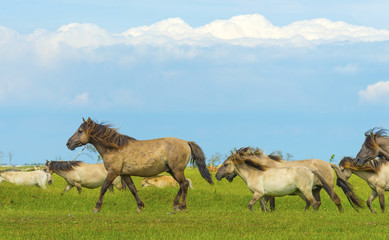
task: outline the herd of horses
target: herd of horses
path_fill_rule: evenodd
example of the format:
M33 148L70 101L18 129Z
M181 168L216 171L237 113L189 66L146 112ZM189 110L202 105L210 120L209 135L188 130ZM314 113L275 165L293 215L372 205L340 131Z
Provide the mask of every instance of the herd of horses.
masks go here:
M22 179L31 185L38 185L46 189L46 182L51 183L53 172L66 179L67 185L62 194L75 186L80 194L83 187L90 188L101 187L100 195L92 212L98 212L102 209L103 197L108 189L113 190L113 186L119 189L128 188L136 200L138 213L145 206L138 194L132 176L145 177L142 182L142 186L171 186L178 185L179 189L173 201L173 210L178 211L186 210L186 205L188 188L193 186L191 181L185 177L184 171L190 160L197 166L201 176L209 183L213 184L212 176L207 167L204 154L201 148L194 142L171 137L148 140L140 140L121 134L109 124L98 123L88 118L82 122L76 131L69 139L66 145L71 150L89 143L95 147L103 159L103 163L93 164L88 164L78 161L46 161L44 171L25 172L17 171L0 171L0 181L6 181L16 184L25 184ZM215 177L219 181L225 178L231 182L237 175L243 180L254 195L248 204L248 208L253 211L253 205L259 200L262 211L267 211L267 202L270 202L270 211L275 209L275 198L287 195L299 195L306 203L306 211L312 206L315 211L321 206L320 191L325 190L340 212L344 211L339 197L335 192L334 181L341 188L353 208L362 208L362 202L355 193L351 184L347 182L352 173L365 180L373 191L367 201L368 208L374 213L371 203L378 196L382 212L385 211L384 191L389 190L389 138L385 129L372 129L365 133L366 139L355 159L346 156L340 161L339 166L319 159L311 159L295 161L285 161L273 154L267 155L259 148L245 147L232 151L230 155L218 168ZM165 183L157 185L157 179L164 179ZM164 172L170 173L171 177L158 175Z

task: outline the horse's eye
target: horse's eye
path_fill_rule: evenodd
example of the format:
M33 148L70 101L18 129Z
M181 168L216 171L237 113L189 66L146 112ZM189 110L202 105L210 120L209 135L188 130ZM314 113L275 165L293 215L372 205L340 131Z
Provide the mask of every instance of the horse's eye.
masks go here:
M78 133L82 133L83 131L84 130L80 129L79 128Z

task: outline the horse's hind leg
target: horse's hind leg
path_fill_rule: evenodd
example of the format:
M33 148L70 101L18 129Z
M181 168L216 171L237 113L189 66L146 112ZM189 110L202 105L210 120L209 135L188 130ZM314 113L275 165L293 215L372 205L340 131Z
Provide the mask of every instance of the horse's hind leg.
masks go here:
M141 200L137 192L137 190L133 181L131 177L132 176L126 175L122 175L121 177L122 179L126 184L135 198L137 203L137 212L141 212L141 209L145 207L144 203Z
M384 190L379 189L381 190L376 189L379 191L377 191L379 199L379 201L382 213L386 212L385 211L385 199Z
M189 185L189 181L185 178L184 174L184 170L179 171L173 172L175 171L169 171L169 172L172 176L179 184L180 188L175 198L174 199L173 207L175 211L179 211L182 210L187 209L186 202L187 194ZM180 204L180 199L182 196L182 200Z
M374 209L373 209L371 204L373 200L377 197L377 192L373 190L370 196L367 201L367 205L369 208L371 212L372 213L376 213Z
M321 201L320 192L322 188L320 187L314 189L313 188L312 193L318 205L318 209L320 207L321 203Z

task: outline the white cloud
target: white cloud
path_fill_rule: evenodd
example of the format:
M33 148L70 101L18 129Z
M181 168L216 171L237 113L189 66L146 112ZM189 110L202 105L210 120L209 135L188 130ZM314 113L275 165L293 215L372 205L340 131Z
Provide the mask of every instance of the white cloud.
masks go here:
M33 53L43 62L47 64L57 57L88 57L94 59L93 51L99 47L121 45L140 46L149 46L167 47L181 45L202 47L207 46L216 46L222 43L241 46L254 47L263 45L280 46L287 45L300 47L339 42L356 42L385 41L389 40L389 30L379 30L369 27L353 25L344 22L336 21L336 22L323 18L295 22L285 26L275 26L263 16L256 14L235 16L226 20L216 20L196 28L191 27L183 20L179 18L170 18L150 25L131 28L124 32L114 34L91 23L72 23L59 27L55 32L39 29L30 34L22 35L10 29L0 27L0 48L1 58L20 56L20 50L29 53Z
M366 89L358 92L359 97L361 102L369 103L388 104L389 104L389 81L381 81L372 85L368 85Z
M343 66L339 66L335 67L334 71L338 73L345 74L354 74L358 72L358 70L359 70L357 65L353 64L349 64L351 63L347 64Z
M79 106L83 106L88 104L90 102L89 97L89 93L87 92L83 92L85 93L77 94L71 102L71 105Z

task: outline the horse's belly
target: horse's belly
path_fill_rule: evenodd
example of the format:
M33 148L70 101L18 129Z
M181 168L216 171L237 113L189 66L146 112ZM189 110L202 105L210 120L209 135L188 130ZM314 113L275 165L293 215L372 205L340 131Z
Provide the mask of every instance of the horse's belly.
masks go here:
M272 183L264 184L264 189L265 195L278 196L283 196L295 193L298 190L295 184L278 184L274 182L270 182Z
M150 164L151 165L146 164L142 165L136 164L125 164L122 170L122 174L126 174L130 175L135 176L149 177L157 175L168 170L167 166L164 164L158 164L154 165Z

